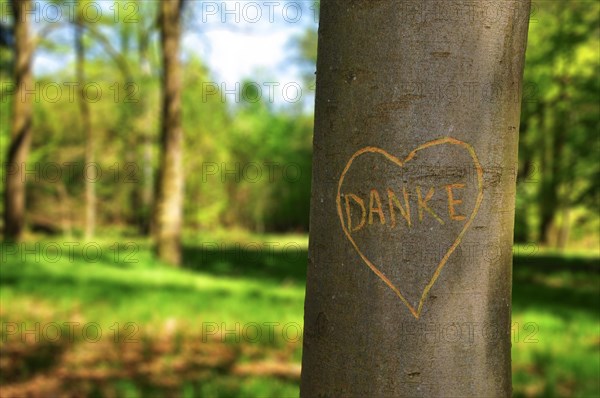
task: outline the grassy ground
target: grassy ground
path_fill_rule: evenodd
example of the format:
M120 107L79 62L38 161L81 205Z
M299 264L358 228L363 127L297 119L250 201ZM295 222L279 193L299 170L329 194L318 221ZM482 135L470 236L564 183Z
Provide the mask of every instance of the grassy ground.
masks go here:
M538 253L534 255L516 255L514 262L513 305L513 324L519 332L518 336L513 335L513 383L516 396L600 397L600 268L597 258L588 256L558 255L554 253Z
M68 240L41 241L39 246L4 246L0 255L0 310L1 334L0 381L3 385L2 396L22 396L27 393L49 396L64 393L76 396L215 396L278 397L297 396L301 341L298 335L302 322L307 239L303 236L276 236L250 237L242 234L237 236L212 237L184 247L184 269L174 270L153 260L146 242L137 240L130 244L122 237L119 246L109 239L85 246L81 244L70 253ZM516 396L599 396L600 348L599 314L600 294L600 268L596 257L559 255L549 252L532 254L525 248L517 248L515 259L513 301L513 350L514 390Z

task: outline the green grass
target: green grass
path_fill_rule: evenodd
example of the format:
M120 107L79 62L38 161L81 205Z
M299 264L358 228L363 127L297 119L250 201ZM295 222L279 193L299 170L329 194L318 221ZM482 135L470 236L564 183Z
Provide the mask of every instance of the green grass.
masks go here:
M515 396L558 396L595 397L600 396L600 268L597 258L588 256L558 255L554 253L544 254L515 256L513 283L513 325L519 325L519 337L513 336L513 380Z
M294 329L285 337L285 325L302 325L307 241L306 236L249 236L239 232L233 239L226 235L200 236L186 239L183 269L174 269L154 261L147 242L136 240L134 247L123 240L118 250L109 239L98 241L103 253L88 252L88 259L78 248L70 259L64 248L66 240L57 241L63 252L59 259L49 240L39 242L47 256L38 258L12 246L3 246L0 261L0 320L3 325L2 347L4 362L0 362L0 381L6 385L39 388L46 392L63 391L50 380L58 375L72 374L70 383L80 395L101 396L110 394L129 397L144 396L281 397L298 395L298 379L272 374L252 377L235 373L235 364L262 362L299 364L301 356L301 341L292 337ZM515 257L513 297L513 373L515 396L599 396L600 352L600 268L597 257L529 251L517 246ZM26 322L30 330L36 323L65 322L96 323L102 328L104 339L97 343L86 342L77 328L74 341L32 342L21 343L4 332L7 324ZM118 342L114 342L116 321L119 325ZM7 353L12 354L13 362L7 363ZM260 338L254 333L257 327L262 330ZM129 344L123 339L135 339L136 344ZM213 344L207 352L206 339ZM107 383L91 382L100 378Z

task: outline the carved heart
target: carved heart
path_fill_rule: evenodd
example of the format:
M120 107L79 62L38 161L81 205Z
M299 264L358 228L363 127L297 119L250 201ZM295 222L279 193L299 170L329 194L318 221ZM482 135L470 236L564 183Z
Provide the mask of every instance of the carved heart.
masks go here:
M483 171L473 147L466 143L453 138L446 137L426 143L413 150L403 161L380 148L366 147L356 152L349 160L339 179L336 201L338 213L343 231L350 242L367 266L394 291L415 318L419 319L425 299L450 257L457 248L476 215L483 199ZM397 246L405 243L403 237L407 234L424 245L423 253L435 243L424 241L429 233L436 228L446 228L449 233L436 235L435 244L442 240L441 259L430 261L429 268L423 268L421 262L408 269L419 281L407 287L406 273L399 276L397 267L390 264L390 258L397 254ZM451 178L465 180L464 164L457 169L451 168L456 164L460 164L460 156L465 158L469 170L475 170L471 184L449 184L443 186L447 194L449 220L445 220L439 208L442 202L439 187L436 195L435 186L442 180ZM343 192L345 188L366 193L365 183L373 185L384 183L388 196L390 225L387 220L379 191L373 187L368 194L369 207L367 224L367 212L365 202L358 194ZM359 226L352 228L352 203L360 206L361 214ZM424 196L421 185L416 185L416 195L408 184L409 179L417 184L434 184ZM440 161L448 163L444 170L453 170L449 175L440 175L440 169L431 171ZM470 215L457 215L459 205L464 208L470 204L472 208ZM400 287L403 282L406 289L413 292L413 305ZM467 193L466 201L458 200L454 196L460 190ZM415 207L409 198L417 198L418 220L413 217ZM393 185L399 195L389 185L401 181L402 191ZM361 250L361 243L370 240L375 244L364 244ZM345 216L341 198L345 198ZM359 178L346 178L352 174ZM400 264L407 267L407 260ZM437 209L432 208L437 203ZM383 175L377 176L378 171Z

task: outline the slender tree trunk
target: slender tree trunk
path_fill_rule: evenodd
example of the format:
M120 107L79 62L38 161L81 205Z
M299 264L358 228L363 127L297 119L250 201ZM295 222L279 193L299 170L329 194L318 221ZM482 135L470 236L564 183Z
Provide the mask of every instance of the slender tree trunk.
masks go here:
M557 248L561 250L565 250L569 242L570 228L570 209L567 203L561 206L561 224L558 232L557 241Z
M552 171L551 171L554 176L554 183L550 189L552 191L551 196L554 201L553 206L549 211L552 215L550 218L549 228L545 229L546 235L543 240L546 244L550 241L555 248L561 249L565 249L568 226L569 215L568 206L570 191L562 184L569 185L567 176L569 164L566 161L565 145L566 137L566 127L568 124L563 122L559 122L554 134L554 155ZM567 121L569 116L562 113L558 115L561 121ZM564 188L561 193L561 187ZM560 225L558 220L560 217Z
M301 392L303 397L376 397L511 396L510 346L512 256L520 98L529 13L529 1L500 2L492 3L322 0L319 38L310 237Z
M160 165L157 186L157 196L155 212L155 230L156 248L159 258L173 265L178 265L181 260L181 237L184 179L182 159L182 144L183 134L181 120L181 71L179 58L180 36L181 32L180 19L181 0L169 0L160 3L160 18L161 40L163 63L163 92Z
M141 202L139 213L139 224L140 232L145 235L149 235L151 228L151 212L153 200L153 189L154 183L153 181L152 148L153 141L151 132L148 128L138 134L141 139L142 153L142 163L141 167L142 173L142 183L140 196ZM143 87L151 79L151 68L148 54L149 34L141 24L139 24L138 39L138 48ZM142 107L141 111L142 117L146 117L148 110L146 98L141 98L140 106Z
M546 152L545 166L542 170L542 183L539 200L540 206L540 222L539 227L540 243L559 247L560 230L557 224L557 217L562 201L559 194L559 189L564 179L563 173L564 159L563 159L566 140L566 131L568 124L568 113L563 110L564 106L569 103L568 87L569 83L566 70L567 66L558 64L554 77L559 88L559 95L550 108L556 111L546 115L546 132L542 139L547 146ZM558 33L560 48L570 48L566 43L564 28L561 23Z
M67 238L72 238L72 211L71 213L72 206L70 198L65 185L63 181L60 181L57 186L58 200L60 204L60 212L61 226L63 232Z
M4 224L4 236L7 241L18 241L22 238L25 222L25 206L26 184L24 178L24 169L30 148L32 131L32 105L34 96L25 92L34 88L31 66L33 51L33 46L28 24L27 11L31 9L31 0L13 0L12 5L14 18L15 54L14 68L15 90L13 101L13 112L11 128L11 139L7 155L7 163L5 193Z
M84 29L83 22L80 12L78 12L77 21L75 28L76 68L76 75L79 86L79 107L81 119L83 136L85 137L85 158L84 173L85 195L85 222L84 233L85 239L89 240L93 238L95 232L96 216L96 193L94 167L90 167L95 163L95 141L92 129L90 108L86 97L85 86L86 82L85 69L85 46L83 40Z
M125 167L135 166L139 165L137 154L137 131L134 130L132 120L137 112L134 111L133 104L125 100L119 104L119 123L120 131L119 135L122 139L124 143L122 159L125 159ZM119 219L124 220L128 223L133 219L133 223L138 223L140 204L138 193L138 184L120 183L123 194L123 201L127 201L131 207L131 212L127 212L124 208L119 211ZM128 63L130 56L131 40L133 33L129 24L123 24L120 28L120 56L124 63ZM132 77L128 73L123 83L125 87L123 91L125 96L129 95L131 86L134 82ZM134 170L135 176L135 180L139 178L137 166Z
M542 173L542 184L539 197L540 209L540 224L539 228L540 238L540 243L547 245L558 245L558 235L557 216L560 210L560 206L563 201L560 196L559 190L564 180L565 168L569 166L564 162L566 143L566 134L568 115L563 112L558 111L551 119L550 124L553 126L547 130L548 134L544 139L548 146L546 155L546 159ZM556 103L556 107L560 106L560 102L567 101L566 94L566 84L561 82L561 98Z
M570 212L572 204L573 181L575 181L574 168L574 161L572 152L565 148L561 157L561 161L563 162L564 184L562 187L562 193L560 201L559 211L561 215L561 223L556 240L558 249L562 250L566 249L570 238L571 216ZM564 115L565 125L570 125L570 115Z
M540 243L548 246L552 244L551 236L554 229L554 223L558 200L557 188L557 179L550 167L545 167L551 164L556 163L557 159L553 156L543 155L550 158L543 162L540 191L539 195L540 217L540 221L538 229L539 239Z

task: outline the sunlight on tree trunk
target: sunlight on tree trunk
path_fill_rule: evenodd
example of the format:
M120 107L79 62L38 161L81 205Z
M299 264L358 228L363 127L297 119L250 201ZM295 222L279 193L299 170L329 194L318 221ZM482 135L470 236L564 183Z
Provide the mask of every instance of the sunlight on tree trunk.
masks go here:
M520 101L529 12L529 1L496 2L492 18L488 3L368 1L322 0L319 38L308 276L307 281L301 395L305 397L330 396L359 397L426 396L511 396L511 279Z
M151 211L154 193L153 189L154 183L153 168L153 164L152 160L153 156L153 135L147 125L144 130L138 132L138 137L141 141L142 150L141 159L142 182L140 192L139 226L141 234L148 235L151 231ZM152 77L152 71L148 53L150 37L150 27L146 27L140 22L137 33L139 64L141 71L141 80L145 83L149 82ZM142 98L139 104L141 113L145 118L148 113L147 98Z
M14 33L16 39L14 68L15 90L13 101L13 111L11 129L11 141L8 149L5 193L4 230L5 239L11 241L21 241L25 224L25 206L26 184L24 180L24 168L26 163L31 143L32 127L32 104L34 96L25 92L33 89L33 80L31 68L33 49L33 45L26 16L27 10L31 10L31 0L16 0L11 3L15 22Z
M173 265L179 265L181 261L181 235L184 180L182 157L182 144L183 134L181 120L181 71L179 55L181 28L180 14L181 8L181 0L173 0L160 2L160 22L163 69L163 93L161 139L161 150L155 214L155 236L157 253L160 259Z
M85 51L83 18L82 17L80 8L77 14L77 22L75 26L76 68L77 81L79 84L79 107L82 126L82 131L85 138L85 156L84 171L85 193L85 228L84 235L86 240L92 239L94 235L96 220L96 197L95 182L93 181L94 175L89 173L93 173L95 158L95 140L92 128L90 108L86 97L85 86Z

